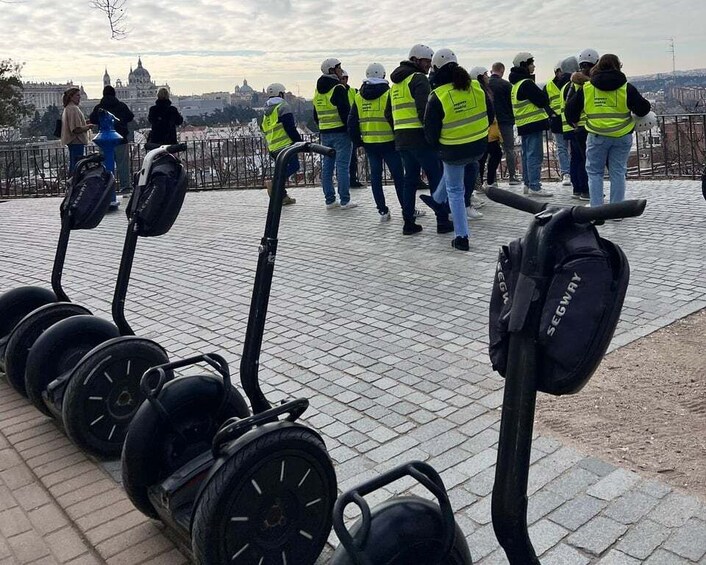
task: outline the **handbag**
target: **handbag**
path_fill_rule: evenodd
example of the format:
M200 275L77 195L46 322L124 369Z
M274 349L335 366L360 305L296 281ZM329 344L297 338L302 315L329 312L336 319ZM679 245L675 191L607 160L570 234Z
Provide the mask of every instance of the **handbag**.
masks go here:
M59 117L59 119L56 119L55 126L53 133L53 137L59 138L61 137L62 125L62 121Z

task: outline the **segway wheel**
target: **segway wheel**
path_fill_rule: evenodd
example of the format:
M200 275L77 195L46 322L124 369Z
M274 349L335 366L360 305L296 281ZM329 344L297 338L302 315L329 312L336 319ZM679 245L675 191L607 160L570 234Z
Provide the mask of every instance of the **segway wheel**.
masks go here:
M215 565L223 563L245 564L280 563L307 565L314 564L331 531L333 506L336 498L336 480L334 468L322 441L313 431L301 426L293 426L274 430L241 447L217 468L201 495L193 518L192 533L193 550L197 561L203 565Z
M51 382L72 370L84 355L99 344L120 335L116 325L95 316L83 315L68 318L54 324L37 339L28 354L25 375L25 383L27 394L30 400L40 411L49 416L54 416L45 403L42 394Z
M57 298L53 291L40 287L36 287L30 286L17 288L0 295L0 371L4 371L4 353L6 348L10 333L21 319L34 310L49 303L56 302Z
M8 381L15 390L26 396L25 377L28 354L31 348L44 332L57 323L68 318L81 315L88 315L92 313L86 308L76 304L65 302L55 302L40 307L23 318L15 327L10 334L5 353L5 371Z
M148 496L149 488L161 482L182 466L197 456L211 449L211 444L216 432L223 422L232 417L244 418L250 415L247 405L237 390L232 389L226 404L222 406L224 394L222 379L211 375L197 375L178 378L165 384L157 399L167 415L167 420L150 401L143 402L129 425L122 452L122 482L128 496L138 510L149 517L160 519Z
M64 427L71 440L84 450L97 456L109 458L120 455L130 421L145 398L139 386L141 377L149 368L170 362L164 348L147 339L132 337L121 337L100 345L85 355L74 369L64 394L62 409Z

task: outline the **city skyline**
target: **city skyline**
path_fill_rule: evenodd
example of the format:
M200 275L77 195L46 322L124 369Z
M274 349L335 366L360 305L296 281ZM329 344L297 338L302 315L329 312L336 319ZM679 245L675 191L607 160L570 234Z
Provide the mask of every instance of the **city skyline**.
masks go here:
M551 78L553 63L586 47L620 55L628 76L672 71L669 37L675 37L677 68L686 69L706 67L706 44L700 26L706 15L706 4L692 0L676 0L668 4L649 0L638 3L593 2L591 14L577 13L573 2L526 0L518 2L480 0L470 9L466 3L435 0L382 0L372 5L362 0L351 0L338 7L322 0L271 0L266 3L250 0L224 5L218 0L205 0L159 5L133 0L128 5L128 36L121 41L111 40L104 16L83 4L59 4L51 0L21 0L0 4L0 27L18 31L0 36L0 52L24 65L22 80L81 83L92 98L99 95L106 66L112 77L125 79L140 55L157 83L167 83L177 96L223 91L230 92L245 79L258 92L271 82L281 82L293 93L311 99L321 60L332 55L340 59L355 85L361 82L368 62L382 62L389 74L415 43L425 43L436 49L449 46L457 53L460 63L468 68L501 60L509 67L516 51L531 51L536 58L538 83Z

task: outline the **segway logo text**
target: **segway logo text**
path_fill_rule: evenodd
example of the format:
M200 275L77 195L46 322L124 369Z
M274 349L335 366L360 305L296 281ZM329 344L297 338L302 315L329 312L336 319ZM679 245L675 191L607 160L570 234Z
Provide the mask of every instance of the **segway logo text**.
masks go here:
M582 279L576 272L574 274L559 304L556 309L550 325L547 330L547 336L553 336L563 317L566 313L569 305L573 297L577 290Z
M502 293L503 303L506 304L509 300L509 294L505 276L502 270L502 266L499 261L497 264L497 277L498 287Z

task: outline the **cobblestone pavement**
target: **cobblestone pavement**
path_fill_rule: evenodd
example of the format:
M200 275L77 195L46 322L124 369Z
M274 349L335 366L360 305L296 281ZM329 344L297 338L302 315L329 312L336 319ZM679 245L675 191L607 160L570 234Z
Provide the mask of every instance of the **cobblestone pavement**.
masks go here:
M490 501L497 444L503 381L490 369L487 353L487 306L498 245L523 234L530 217L489 202L482 221L472 223L471 253L452 251L449 235L436 235L431 213L419 221L426 227L420 235L402 237L400 211L389 189L393 222L380 224L369 190L352 191L361 206L352 210L325 210L319 188L292 189L298 203L283 210L279 249L261 361L262 386L271 401L305 395L312 403L305 420L323 434L336 468L342 490L409 459L426 460L441 473L476 562L482 565L507 563L491 530ZM237 371L267 200L263 191L188 194L180 219L167 236L139 241L126 314L138 335L156 339L177 359L201 351L224 352ZM706 563L706 508L704 501L572 449L547 436L535 438L529 488L530 534L544 565ZM628 182L628 195L650 199L644 217L604 225L600 233L624 247L632 266L631 284L612 348L619 347L706 306L706 274L703 243L706 239L706 212L697 181L640 182ZM0 292L25 284L48 284L58 227L57 198L0 203ZM126 220L122 213L108 216L96 230L73 234L65 271L65 287L71 298L107 318ZM0 421L0 432L12 446L0 452L4 466L20 457L15 466L34 463L17 446L7 422ZM0 518L0 557L15 554L16 529L5 530L7 507ZM109 503L116 522L134 513L116 493ZM1 472L11 506L26 514L21 495L5 477ZM49 490L48 512L58 507L71 519L70 508ZM148 523L138 523L142 539L165 539ZM110 560L86 534L81 538L91 555ZM119 479L119 463L106 463L101 471ZM565 187L554 201L572 203ZM390 486L398 492L413 487L409 481ZM177 551L163 540L162 558ZM372 503L390 496L390 490L370 496ZM34 426L55 429L39 415ZM10 402L21 411L22 400Z

